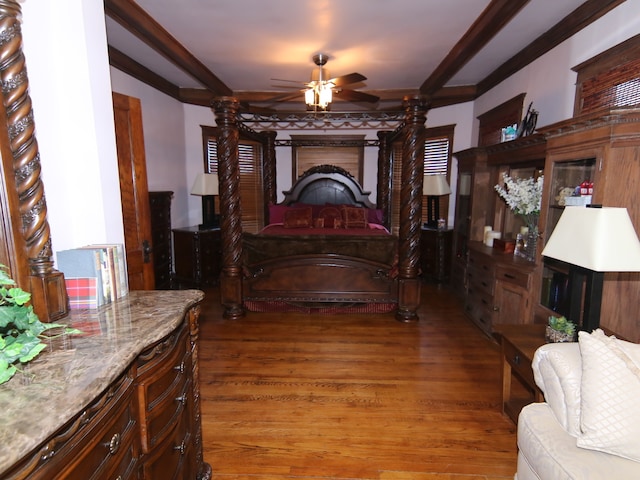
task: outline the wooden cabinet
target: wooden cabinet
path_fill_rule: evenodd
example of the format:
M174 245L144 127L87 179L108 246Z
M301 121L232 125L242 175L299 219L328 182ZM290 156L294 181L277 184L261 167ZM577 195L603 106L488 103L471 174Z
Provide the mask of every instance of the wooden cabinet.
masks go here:
M466 311L473 321L489 335L492 331L492 323L531 323L533 319L533 302L536 285L534 272L537 264L488 247L483 245L484 227L488 226L501 233L503 240L515 240L515 236L523 224L523 220L515 215L495 191L495 185L501 182L503 173L513 177L527 178L534 176L543 171L545 159L545 140L542 135L537 134L515 140L494 145L474 148L455 153L459 163L458 187L454 233L454 250L452 270L452 287L464 298Z
M177 286L201 288L217 284L221 271L222 256L220 228L201 230L197 227L173 229L173 240L175 260L175 273L174 280Z
M598 114L577 117L545 127L541 131L547 137L547 155L543 204L540 220L541 238L540 252L553 230L564 208L557 197L561 188L574 187L577 182L588 180L593 182L592 203L610 207L626 207L637 232L640 231L640 207L638 203L638 192L640 185L640 109L619 109ZM634 342L640 341L640 330L635 313L640 302L640 273L605 273L600 324L607 329ZM543 322L550 315L564 314L562 296L566 288L568 265L547 263L540 257L539 262L542 266L538 280L540 285L536 310L536 320Z
M171 230L171 203L174 192L168 191L156 191L154 192L149 192L151 223L151 229L154 263L155 289L171 289L172 259Z
M474 323L489 335L493 333L493 324L519 324L530 323L533 300L531 289L533 283L535 268L535 264L510 254L501 252L477 242L470 242L469 248L466 283L465 310Z
M93 334L88 340L80 340L67 352L61 352L62 364L43 365L47 354L33 362L32 373L42 379L41 384L6 386L15 389L16 402L33 402L33 397L46 397L53 404L46 406L46 420L36 420L41 413L28 414L29 409L42 410L42 404L25 403L21 408L26 417L22 420L25 439L5 446L0 462L0 476L6 480L79 478L86 479L142 479L178 478L186 480L203 480L211 476L210 466L203 461L197 352L197 342L199 302L194 294L190 294L191 304L167 301L148 292L131 292L131 303L125 299L103 308L91 319L87 313L79 313L79 322L71 325L87 328L95 321L98 326L108 318L110 335ZM44 433L42 440L34 440L34 450L10 452L25 445L26 438L31 438L49 428L55 428L51 433ZM146 343L156 332L168 330L160 321L173 321L175 327L158 340ZM0 435L7 438L16 431L4 425L15 420L4 418L0 427ZM101 392L87 403L78 398L91 389ZM59 415L66 415L70 405L82 405L80 411L73 411L68 421L59 419ZM104 388L100 383L115 371L115 379ZM7 455L20 460L5 465ZM73 366L73 376L65 370ZM155 305L165 305L162 312ZM70 355L72 362L65 364ZM53 427L58 421L61 426Z
M452 247L453 231L450 229L436 229L424 227L421 230L421 273L423 280L429 280L438 283L448 283L450 275L451 265Z

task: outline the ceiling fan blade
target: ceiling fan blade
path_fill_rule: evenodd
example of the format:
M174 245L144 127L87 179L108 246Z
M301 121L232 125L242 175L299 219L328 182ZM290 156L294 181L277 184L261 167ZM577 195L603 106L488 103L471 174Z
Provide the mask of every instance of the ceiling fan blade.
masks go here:
M289 92L280 94L273 97L265 101L265 103L271 104L279 102L284 102L296 99L297 98L303 98L303 94L300 90L296 92Z
M287 79L273 78L269 79L272 81L284 82L291 83L295 83L300 85L304 85L307 83L305 82L294 80Z
M245 112L256 114L260 114L267 115L275 113L275 110L267 107L252 105L246 102L240 102L240 111Z
M378 96L373 95L358 91L345 89L335 91L335 94L342 100L353 102L363 102L374 103L378 102L379 98Z
M340 87L346 85L357 83L366 80L367 78L361 74L353 72L349 74L333 78L328 81L332 82L336 87Z

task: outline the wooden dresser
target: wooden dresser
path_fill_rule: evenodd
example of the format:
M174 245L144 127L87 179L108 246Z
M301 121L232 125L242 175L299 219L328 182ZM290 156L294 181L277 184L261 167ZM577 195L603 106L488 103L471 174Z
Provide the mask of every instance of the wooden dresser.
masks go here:
M532 313L534 298L531 291L534 278L535 264L510 253L504 253L478 242L469 242L468 263L466 274L467 295L465 297L465 311L476 324L488 335L493 334L493 324L522 324L529 323Z
M165 290L171 288L172 260L171 214L171 203L174 192L168 191L154 191L149 193L153 251L154 259L155 289Z
M67 322L85 334L51 340L49 348L27 367L27 374L18 374L0 389L0 438L6 439L0 452L0 477L4 479L41 479L66 478L99 479L149 479L174 478L200 480L211 478L211 467L203 461L198 368L198 318L202 292L190 291L135 291L118 301L94 311L73 311Z

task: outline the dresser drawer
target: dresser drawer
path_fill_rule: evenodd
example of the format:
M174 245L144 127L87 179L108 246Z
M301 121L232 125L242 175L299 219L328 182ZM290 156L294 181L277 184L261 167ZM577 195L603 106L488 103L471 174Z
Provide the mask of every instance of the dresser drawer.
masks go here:
M490 295L494 295L495 282L493 274L487 274L485 270L470 266L467 270L467 276L468 288L478 291L482 291Z
M514 268L510 268L505 266L499 266L496 268L495 279L503 281L508 282L512 284L520 286L528 290L529 286L531 276L530 272L518 270Z

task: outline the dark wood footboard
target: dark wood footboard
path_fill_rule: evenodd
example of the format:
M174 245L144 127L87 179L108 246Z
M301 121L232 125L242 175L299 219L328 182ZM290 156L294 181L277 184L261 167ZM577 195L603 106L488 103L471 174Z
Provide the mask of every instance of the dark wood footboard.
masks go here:
M283 256L246 266L243 283L244 299L252 301L273 301L305 303L396 303L398 287L391 266L363 259L341 255L331 254L311 255Z

